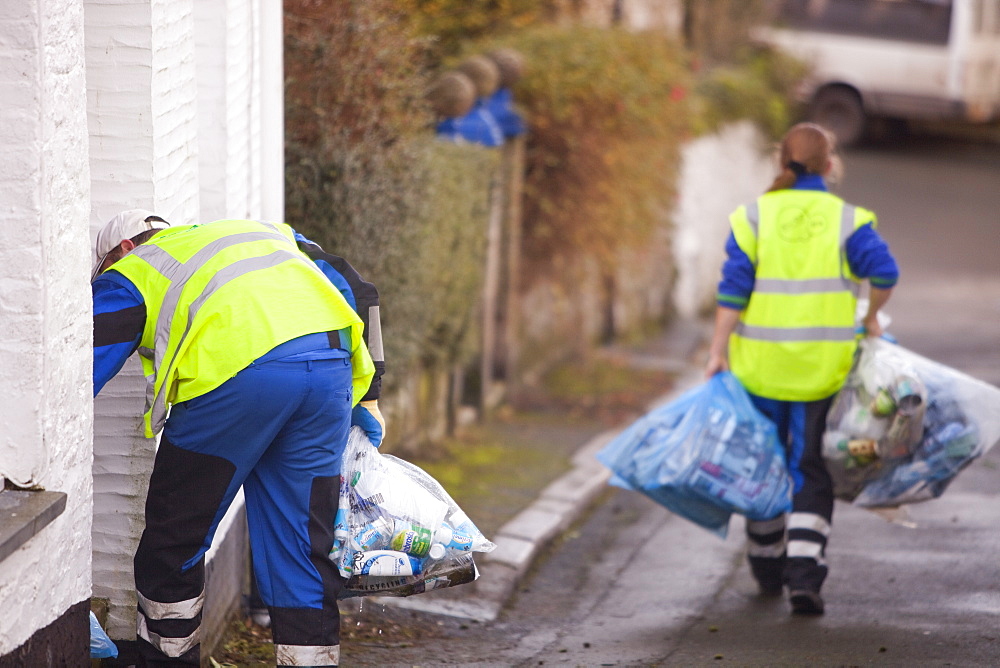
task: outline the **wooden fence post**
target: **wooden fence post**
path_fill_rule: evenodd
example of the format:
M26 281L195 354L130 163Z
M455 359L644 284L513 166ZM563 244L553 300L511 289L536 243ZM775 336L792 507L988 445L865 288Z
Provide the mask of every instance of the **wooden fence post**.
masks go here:
M490 196L490 205L487 226L487 240L483 291L482 296L482 335L480 365L480 409L483 416L497 403L494 394L494 380L497 339L497 310L501 271L501 254L505 196L503 163L491 181Z

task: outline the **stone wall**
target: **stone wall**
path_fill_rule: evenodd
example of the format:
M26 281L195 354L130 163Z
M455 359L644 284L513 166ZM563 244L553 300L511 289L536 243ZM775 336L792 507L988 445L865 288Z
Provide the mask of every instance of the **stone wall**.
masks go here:
M758 196L774 178L765 141L753 125L748 122L724 127L719 133L695 139L683 147L676 208L664 213L660 227L647 247L622 252L613 287L602 282L595 267L584 261L570 269L570 274L534 281L521 295L518 367L522 382L532 384L558 359L583 352L605 340L657 327L673 317L693 318L713 308L729 228L728 215L735 207Z

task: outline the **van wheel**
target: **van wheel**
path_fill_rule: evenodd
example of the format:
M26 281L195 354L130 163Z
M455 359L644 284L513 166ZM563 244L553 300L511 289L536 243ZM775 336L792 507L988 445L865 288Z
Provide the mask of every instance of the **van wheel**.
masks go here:
M856 92L848 88L832 87L819 91L810 106L809 112L810 120L830 130L837 138L839 144L843 146L855 145L860 142L865 133L867 120L860 97Z

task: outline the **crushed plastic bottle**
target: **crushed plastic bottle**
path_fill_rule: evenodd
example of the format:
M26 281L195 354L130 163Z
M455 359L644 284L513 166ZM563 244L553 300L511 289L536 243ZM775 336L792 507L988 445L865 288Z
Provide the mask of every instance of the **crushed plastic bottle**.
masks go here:
M344 549L347 543L349 535L349 528L347 523L348 513L345 503L341 503L335 516L334 529L334 540L329 554L329 558L336 563L339 562Z
M391 542L392 536L392 527L385 519L378 517L370 522L362 526L351 540L352 547L358 551L366 551L387 548Z

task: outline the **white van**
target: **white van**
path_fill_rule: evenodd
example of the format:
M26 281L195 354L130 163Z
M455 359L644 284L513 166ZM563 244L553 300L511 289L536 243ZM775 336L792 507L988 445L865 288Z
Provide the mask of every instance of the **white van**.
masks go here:
M1000 120L1000 0L774 0L769 3L769 27L758 30L757 37L807 62L813 70L802 91L803 100L809 103L809 118L832 129L845 145L858 141L864 135L868 119L941 120L951 119L975 123L987 123Z

